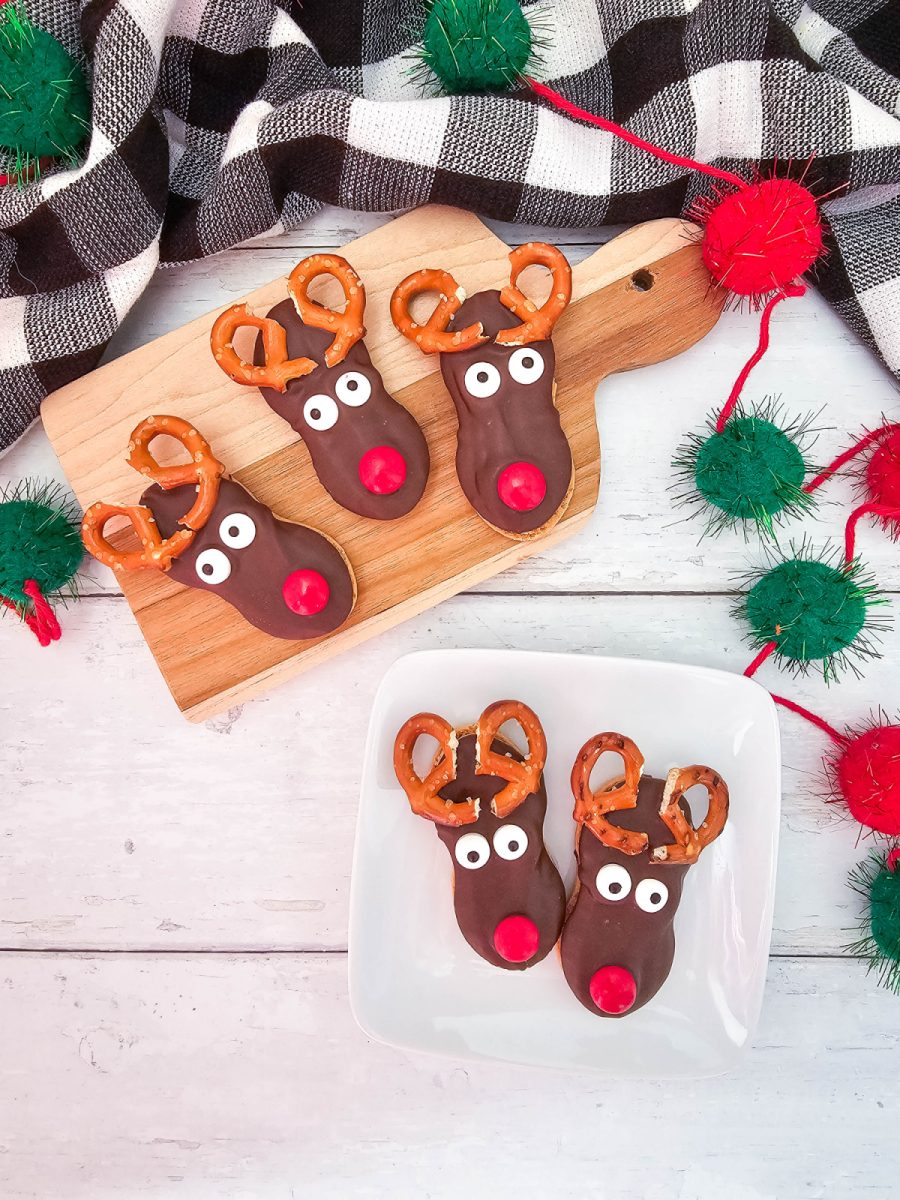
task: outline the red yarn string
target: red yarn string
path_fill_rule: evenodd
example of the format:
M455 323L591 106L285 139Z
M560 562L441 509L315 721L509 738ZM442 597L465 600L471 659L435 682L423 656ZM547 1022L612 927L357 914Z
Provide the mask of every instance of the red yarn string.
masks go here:
M760 652L743 672L744 676L749 677L753 676L755 673L777 648L777 641L773 640L764 646Z
M802 296L805 292L805 287L798 283L792 283L787 285L767 302L762 312L758 346L739 373L731 392L716 422L716 432L722 433L736 405L744 385L751 372L767 351L769 344L769 329L772 312L777 304L789 296Z
M25 624L37 638L42 647L48 646L51 641L58 640L61 636L61 628L55 614L35 580L26 580L23 586L23 591L32 602L32 611L21 613L18 605L7 596L0 596L0 604L20 614Z
M800 716L827 734L838 746L848 746L851 740L847 735L842 734L822 718L800 705L776 694L770 693L775 703Z
M526 77L524 81L536 94L570 116L590 123L615 135L628 143L649 153L659 159L673 165L695 170L729 183L740 189L747 187L747 182L733 173L666 150L629 131L622 126L579 107L546 85Z
M867 434L856 443L837 457L818 475L802 489L807 493L811 493L829 479L843 466L874 443L878 442L900 430L900 424L896 423L883 426Z
M900 508L893 506L874 503L864 503L853 510L848 518L845 529L845 564L849 567L855 556L855 545L856 525L861 518L866 515L872 515L886 518L900 516Z

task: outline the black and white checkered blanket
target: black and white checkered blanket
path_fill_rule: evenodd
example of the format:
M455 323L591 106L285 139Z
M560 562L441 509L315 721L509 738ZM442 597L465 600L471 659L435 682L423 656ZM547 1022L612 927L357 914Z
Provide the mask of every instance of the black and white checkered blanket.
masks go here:
M212 254L258 235L296 227L324 202L362 210L400 210L432 201L458 205L495 218L563 227L630 222L683 212L708 183L544 107L524 91L498 97L425 98L409 78L409 53L422 29L425 5L417 0L86 0L24 0L30 17L88 60L93 98L92 132L81 167L47 174L36 184L0 188L0 450L34 421L43 395L90 369L155 269ZM896 374L900 365L900 5L872 0L525 0L525 10L540 10L551 41L539 76L585 108L608 116L671 150L742 173L754 162L815 159L819 193L849 183L848 192L826 204L833 251L818 272L817 286Z

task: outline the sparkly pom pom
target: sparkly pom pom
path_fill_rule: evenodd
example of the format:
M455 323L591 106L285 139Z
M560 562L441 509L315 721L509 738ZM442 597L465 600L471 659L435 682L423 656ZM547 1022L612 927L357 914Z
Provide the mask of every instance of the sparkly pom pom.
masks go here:
M680 477L682 487L676 499L707 515L707 533L716 533L739 524L755 524L761 532L772 535L777 521L790 516L804 514L814 502L802 487L810 466L805 457L810 432L807 420L781 426L779 407L770 401L765 408L753 414L738 406L721 431L717 427L715 415L710 418L705 434L690 434L676 454L673 464Z
M900 726L880 719L863 729L848 733L844 744L837 744L825 763L834 799L845 803L853 817L861 824L877 832L900 838Z
M866 909L861 918L859 939L847 948L849 953L864 956L868 961L868 970L876 973L881 985L900 994L900 845L886 852L874 852L854 869L849 878L850 885L864 900Z
M871 456L862 473L862 483L865 502L877 504L900 509L900 429L897 429L884 439ZM883 527L894 538L900 538L900 517L884 517L882 521Z
M0 167L4 173L3 180L24 183L38 176L42 161L56 159L73 162L89 131L90 99L83 71L60 43L48 33L32 25L16 3L7 3L0 10Z
M816 198L802 183L788 178L771 177L749 184L715 200L705 197L696 203L690 215L704 226L702 252L704 261L715 281L736 296L758 302L770 295L780 292L810 268L823 251L822 225Z
M517 0L431 0L425 22L421 50L417 53L418 63L412 74L420 84L426 85L437 80L440 89L451 94L494 92L516 86L523 77L537 65L540 40L534 20L530 24Z
M855 669L855 660L878 655L873 639L890 624L885 618L875 619L871 610L886 603L857 561L843 565L834 553L816 554L804 545L792 551L793 557L776 561L769 569L757 573L748 580L748 589L738 602L737 611L749 624L751 643L761 649L771 646L776 657L794 670L804 672L814 665L819 665L827 682L834 679L843 668Z

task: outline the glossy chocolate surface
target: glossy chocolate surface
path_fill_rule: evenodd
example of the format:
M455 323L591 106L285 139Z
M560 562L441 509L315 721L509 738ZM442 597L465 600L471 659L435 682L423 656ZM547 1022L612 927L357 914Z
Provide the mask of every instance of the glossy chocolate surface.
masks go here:
M523 347L504 346L490 341L469 350L440 354L442 376L456 407L459 425L456 467L462 489L473 507L490 525L513 534L527 534L545 525L558 511L570 490L573 470L571 451L553 401L555 357L552 341L546 339ZM505 468L520 461L538 466L548 485L543 502L529 511L517 511L507 506L498 495L498 481ZM480 320L488 336L521 323L500 301L498 291L484 291L467 299L455 316L450 329L460 329ZM493 396L474 396L466 381L467 372L483 363L499 372L500 384ZM510 373L511 358L517 353L516 364L543 360L543 373L532 383L517 382Z
M381 376L372 364L363 340L354 344L343 362L334 367L324 366L324 353L333 341L332 333L303 324L290 298L276 305L268 314L286 329L289 358L310 357L321 364L308 375L291 381L284 393L268 388L259 389L267 402L306 442L318 478L337 504L362 516L382 520L396 519L410 512L421 497L430 471L429 453L425 438L414 417L386 391ZM399 488L388 494L375 494L365 487L360 476L360 463L367 452L386 445L402 455L406 465L406 479ZM371 390L365 403L353 404L342 401L341 394L354 400L344 377L352 373L363 376ZM261 364L264 359L260 335L255 346L254 363ZM309 418L321 425L327 423L329 413L338 417L330 428L314 428ZM317 396L325 397L322 407L307 403Z
M639 1009L656 995L670 972L675 950L674 922L688 865L653 864L647 851L631 856L603 845L586 825L579 829L576 853L579 893L565 925L560 946L562 968L572 992L587 1009L598 1016L627 1016ZM672 835L658 815L665 782L646 775L641 778L637 808L608 814L609 824L649 834L650 849L673 842ZM638 989L634 1004L623 1014L609 1014L596 1007L589 988L595 972L608 964L626 968L634 977ZM613 863L623 866L632 880L630 891L623 899L610 899L598 893L596 879L601 867ZM653 881L644 888L653 896L653 882L661 883L669 893L664 906L654 913L641 910L636 895L641 880ZM684 811L690 820L687 802L683 802Z
M213 514L185 551L174 560L167 574L181 584L215 593L239 611L250 623L271 636L293 640L317 637L335 630L347 619L353 607L355 595L353 579L343 555L325 536L307 527L279 519L235 481L223 477ZM299 615L287 607L282 591L286 579L296 570L314 570L324 577L331 593L322 611L310 616ZM152 511L163 537L171 536L197 496L194 484L164 491L155 483L140 498ZM227 578L216 584L203 575L203 566L228 570ZM249 537L248 518L253 527L252 541L241 549L228 544ZM208 551L214 552L198 563L198 559Z
M454 906L459 927L470 946L485 960L506 970L524 970L543 959L557 942L564 918L566 898L563 882L543 843L543 824L548 802L543 778L538 792L528 796L507 818L501 820L491 812L490 802L507 782L494 776L475 775L475 734L461 736L457 753L457 778L438 793L443 799L459 802L471 797L480 799L478 821L458 828L436 825L436 832L450 853L454 868ZM538 927L539 943L535 954L525 962L509 962L496 951L493 938L496 928L504 918L519 915L527 917ZM480 835L489 854L483 864L471 870L461 865L455 855L458 841L469 834ZM507 861L497 851L495 841L510 848L517 841L516 829L524 832L528 847L520 857ZM522 756L500 740L494 740L493 749L511 754L520 761Z

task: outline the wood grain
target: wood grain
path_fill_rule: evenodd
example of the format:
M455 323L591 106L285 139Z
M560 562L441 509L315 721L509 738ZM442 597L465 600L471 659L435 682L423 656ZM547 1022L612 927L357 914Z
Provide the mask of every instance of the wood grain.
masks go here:
M210 313L57 392L44 403L43 422L81 503L100 498L131 502L143 485L122 456L131 428L150 411L187 417L202 431L234 476L278 514L319 528L343 546L356 572L360 597L350 620L336 633L313 642L289 643L261 634L221 600L147 571L122 578L123 589L180 710L199 720L349 648L577 531L593 510L599 486L600 454L594 407L595 385L610 373L665 360L690 346L714 325L720 310L687 225L674 220L653 222L629 231L578 265L573 273L573 303L556 329L558 405L575 464L575 488L564 518L540 539L516 543L489 529L467 505L454 475L455 419L434 359L422 355L396 335L389 321L387 299L398 278L422 265L439 263L471 292L504 283L508 247L471 214L435 208L418 210L343 247L365 281L368 293L367 344L389 390L416 415L429 443L433 467L424 497L411 515L387 526L338 509L315 479L304 443L262 403L257 391L236 386L218 370L208 350ZM264 310L285 294L281 278L245 297L256 310Z

